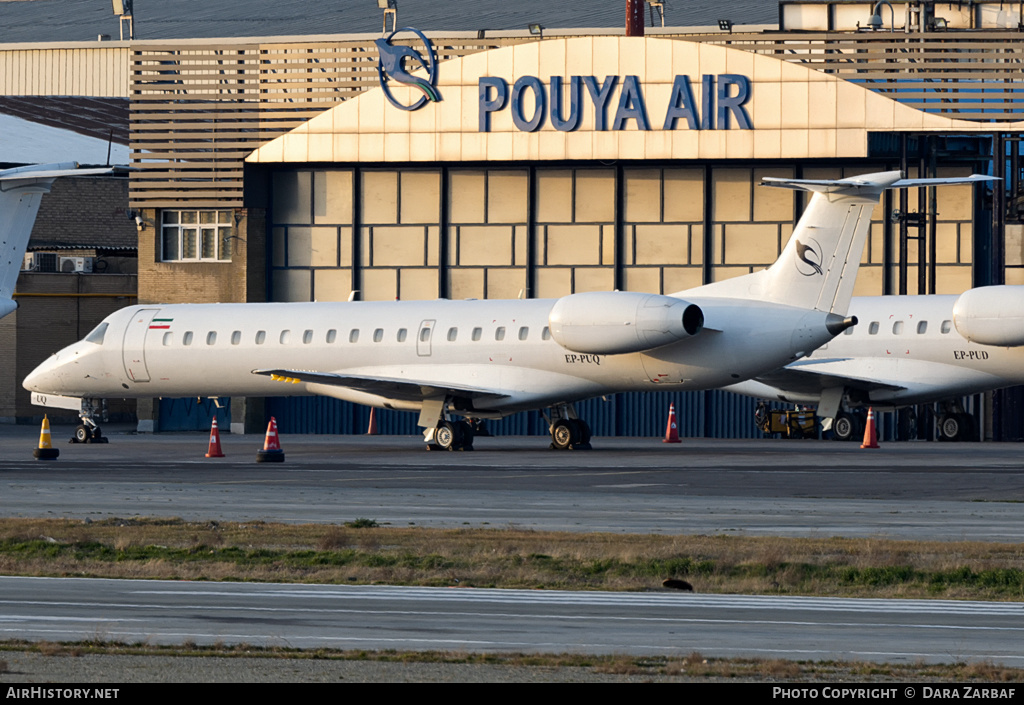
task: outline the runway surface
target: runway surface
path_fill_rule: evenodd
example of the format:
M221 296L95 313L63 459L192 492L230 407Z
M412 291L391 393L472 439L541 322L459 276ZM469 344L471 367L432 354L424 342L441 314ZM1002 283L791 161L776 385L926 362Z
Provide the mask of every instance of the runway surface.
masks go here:
M256 464L262 437L223 435L224 459L206 459L207 434L112 435L109 445L63 444L69 429L53 430L62 456L51 463L31 458L38 430L0 425L0 516L93 518L176 517L184 519L339 523L362 517L397 526L524 528L614 532L872 537L1017 542L1024 540L1024 478L1019 444L891 443L872 451L833 442L685 440L676 446L656 439L597 439L592 452L551 452L545 438L481 438L474 452L426 452L417 437L357 437L283 436L284 464ZM945 662L980 659L1024 667L1024 604L1010 603L792 598L631 593L569 593L563 592L0 578L0 631L6 638L262 644L313 647L658 654L864 660Z
M223 435L224 459L206 459L207 434L114 435L109 445L73 445L61 442L70 432L56 427L53 435L62 457L49 463L31 458L39 431L26 427L0 426L0 441L6 451L0 461L0 516L101 518L151 516L204 520L340 522L362 517L397 526L479 526L614 532L872 537L1020 542L1024 539L1024 458L1019 444L890 443L877 450L861 450L857 444L812 441L688 440L675 446L652 439L597 438L593 452L549 451L545 438L499 437L478 439L476 452L426 452L417 437L284 436L285 464L257 464L254 458L262 437Z
M0 635L58 642L96 639L156 644L213 643L306 648L658 655L683 657L695 650L707 656L871 661L892 663L986 661L1024 667L1024 603L1008 603L699 595L355 586L338 586L25 578L0 578Z

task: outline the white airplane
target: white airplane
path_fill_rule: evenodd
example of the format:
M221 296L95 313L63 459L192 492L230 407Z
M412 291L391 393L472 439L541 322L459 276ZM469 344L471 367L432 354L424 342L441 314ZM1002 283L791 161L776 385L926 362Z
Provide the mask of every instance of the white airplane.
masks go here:
M0 171L0 319L18 308L12 297L43 194L49 193L53 180L65 176L80 176L110 173L112 168L79 169L76 162L24 166Z
M777 262L766 270L666 296L631 292L578 293L551 300L497 300L316 303L136 305L110 315L83 340L54 354L23 381L36 404L81 409L80 440L98 432L90 417L98 398L323 395L379 407L416 411L428 445L449 449L472 448L472 426L456 417L498 418L527 409L547 409L553 448L589 448L590 428L576 416L574 402L597 396L634 390L693 390L719 387L761 374L805 356L856 322L846 315L873 208L886 188L988 180L981 176L947 179L904 180L898 171L835 180L764 179L766 185L813 191L814 195Z
M974 422L958 405L956 398L1024 383L1024 286L988 286L953 295L856 297L849 310L861 322L812 353L808 358L750 380L729 386L725 389L758 398L815 406L836 440L858 440L863 431L860 420L846 409L869 406L885 411L922 403L942 402L945 408L938 420L939 437L945 440L967 440L973 436Z

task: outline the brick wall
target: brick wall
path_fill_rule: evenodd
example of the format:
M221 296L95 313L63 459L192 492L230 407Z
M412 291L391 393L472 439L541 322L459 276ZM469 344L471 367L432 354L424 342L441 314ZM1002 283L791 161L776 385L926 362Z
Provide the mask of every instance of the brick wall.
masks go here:
M0 372L0 421L34 423L43 416L44 408L31 406L29 392L21 387L21 380L52 353L81 339L109 314L125 306L135 303L136 277L131 275L40 273L23 272L19 278L16 293L18 311L0 322L0 347L5 357L13 351L11 364L0 367L9 367L14 373ZM112 414L126 415L134 413L134 403L109 400L108 409ZM78 418L76 412L54 409L45 411L52 420L72 422Z
M32 235L31 247L43 247L47 245L76 245L94 248L134 248L137 236L135 222L128 214L128 178L95 177L60 178L54 182L49 193L43 196Z

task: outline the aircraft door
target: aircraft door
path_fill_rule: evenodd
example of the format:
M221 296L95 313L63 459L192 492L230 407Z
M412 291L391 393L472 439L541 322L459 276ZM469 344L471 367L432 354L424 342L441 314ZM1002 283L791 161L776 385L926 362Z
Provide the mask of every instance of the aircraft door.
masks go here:
M122 352L124 369L128 378L136 382L146 382L151 381L145 359L145 341L153 318L160 309L139 309L134 315L126 328L123 340Z
M431 343L432 331L436 321L432 319L422 321L417 336L417 352L418 356L429 357L431 354Z

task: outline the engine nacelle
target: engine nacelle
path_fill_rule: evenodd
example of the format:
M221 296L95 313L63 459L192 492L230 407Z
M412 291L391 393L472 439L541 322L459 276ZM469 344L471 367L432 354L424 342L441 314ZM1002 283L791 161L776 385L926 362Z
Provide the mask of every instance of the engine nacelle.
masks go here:
M956 329L965 338L974 343L997 346L1024 346L1024 286L1013 286L1003 285L981 287L965 291L957 300L953 309L953 318Z
M643 351L670 344L699 333L704 325L703 311L696 305L676 298L660 295L629 292L592 292L568 295L557 300L549 315L549 328L553 339L564 347L575 352L591 354L617 354Z

